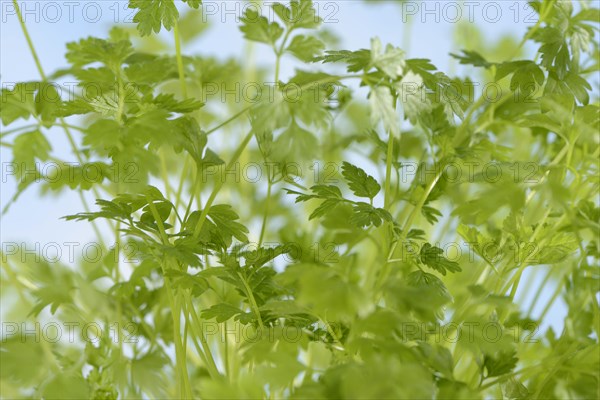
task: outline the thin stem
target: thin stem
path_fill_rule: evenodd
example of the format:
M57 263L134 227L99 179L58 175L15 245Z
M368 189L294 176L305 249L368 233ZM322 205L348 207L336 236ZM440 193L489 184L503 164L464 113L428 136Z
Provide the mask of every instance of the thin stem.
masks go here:
M238 275L245 289L251 308L253 311L257 319L259 325L261 329L264 329L264 325L260 313L259 308L254 297L253 293L246 280L242 275L242 274L238 272Z
M272 189L272 183L270 175L268 178L268 183L267 194L265 202L265 211L263 217L260 233L259 237L258 248L262 245L266 228L268 218L269 214L270 205L270 201Z
M534 35L541 25L541 24L548 16L554 5L555 0L550 0L549 2L545 2L541 5L546 6L535 25L528 31L519 44L515 53L511 59L515 57L529 39Z
M182 388L188 398L192 398L191 388L189 382L189 376L187 370L187 358L183 351L183 346L180 339L181 332L180 321L181 310L178 302L173 293L169 279L166 275L165 261L160 263L163 271L165 286L169 300L173 321L173 339L175 344L177 377L181 380L179 390ZM151 212L156 222L163 245L169 244L169 240L165 230L164 225L157 210L155 204L147 194L146 199Z
M223 122L215 127L210 129L205 134L210 135L224 126L237 119L237 118L245 113L254 107L254 105L251 105L246 107Z
M34 128L39 128L40 126L40 124L30 124L28 125L27 125L19 127L9 130L1 132L0 137L1 138L3 138L10 134L23 130L26 130Z
M189 326L192 332L191 338L194 346L198 355L204 364L207 365L207 360L205 355L197 340L198 335L197 334L194 326L190 319L191 314L188 306L186 302L183 302L182 308L186 322L186 325Z
M275 55L276 53L275 75L275 85L277 86L279 81L280 69L281 58L285 49L285 46L289 37L292 32L292 30L290 29L286 31L286 32L279 48L280 49L278 49L274 47Z
M513 280L514 282L510 294L510 299L512 300L515 298L516 292L520 282L524 269L528 264L527 262L529 257L522 261L518 271ZM540 222L533 233L530 241L535 243L535 240L539 234L544 223L550 215L551 208L549 208Z
M185 179L187 175L185 172L188 168L187 169L189 162L189 155L186 154L185 160L184 161L183 170L181 174L179 182L176 193L175 204L174 202L175 209L178 209L181 203L181 197L185 181ZM186 215L184 219L188 217Z
M36 66L41 77L43 81L47 81L47 78L44 72L42 67L38 56L33 45L33 43L27 29L18 4L17 0L13 0L13 4L18 17L21 28L23 32L29 48L30 52L34 59Z
M408 230L412 225L416 217L421 210L432 191L442 175L444 168L440 168L433 180L429 184L415 207L410 214L402 228L401 234L399 238L392 247L389 253L380 275L376 283L376 288L379 289L383 284L389 273L389 266L397 245L405 240L408 233Z
M540 368L545 367L544 363L539 365L531 366L523 368L517 371L516 371L503 375L500 377L483 385L480 386L479 391L481 391L485 390L506 380L512 377L520 375L527 371L529 371Z
M211 194L204 207L196 225L193 236L196 240L198 238L201 232L202 228L207 216L210 209L217 195L222 187L224 183L224 179L216 179L215 185ZM253 135L253 131L251 130L240 144L236 150L230 162L226 168L226 173L229 172L249 143Z
M386 170L384 190L384 208L388 208L391 202L390 195L390 190L392 170L392 162L394 143L394 137L392 131L389 132L387 151L386 160Z
M548 383L553 377L556 373L561 367L566 359L573 356L572 351L577 347L578 343L575 342L570 345L568 349L560 358L549 372L545 374L545 378L539 386L535 394L530 398L535 399L539 399L541 394Z
M123 125L123 116L125 104L124 89L122 74L121 68L119 67L117 72L118 88L118 99L117 122L121 125Z
M192 328L195 336L199 338L203 348L208 370L212 378L214 379L220 376L220 374L218 370L208 343L205 337L203 332L202 325L196 313L191 297L189 293L185 293L186 301L188 305L188 310L192 318Z

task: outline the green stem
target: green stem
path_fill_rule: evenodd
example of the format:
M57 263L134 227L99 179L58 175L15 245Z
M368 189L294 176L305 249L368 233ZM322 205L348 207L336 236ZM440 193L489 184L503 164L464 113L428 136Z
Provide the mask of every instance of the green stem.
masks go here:
M26 130L34 128L39 128L40 126L40 124L30 124L28 125L27 125L19 127L5 131L1 132L0 137L1 138L3 138L9 135L10 134L21 131L22 130Z
M280 72L280 68L281 58L285 49L285 45L286 45L292 30L290 29L286 31L286 32L279 48L278 50L274 45L274 50L276 55L275 76L275 86L277 87L278 85Z
M561 367L568 358L573 356L572 351L578 346L577 342L572 343L568 349L560 358L555 364L553 368L546 374L544 379L538 388L532 399L539 399L542 392L545 387L552 378ZM548 367L546 364L546 368Z
M33 43L27 29L20 10L17 0L13 0L13 4L19 20L20 25L30 50L30 52L34 59L36 66L41 77L43 81L47 81L47 79L36 51L35 50Z
M192 318L192 328L195 336L199 338L203 348L204 352L204 356L206 360L208 370L212 378L215 379L221 375L218 370L208 343L204 334L201 322L195 311L195 309L191 297L189 293L185 293L186 301L188 305L188 310Z
M534 370L543 367L545 367L545 365L534 365L536 366L531 366L520 369L520 370L503 375L500 377L481 386L480 385L479 391L483 391L508 379L522 374L528 371Z
M215 127L210 129L205 134L210 135L224 126L237 119L237 118L245 113L254 107L254 105L251 105L246 107L223 122Z
M392 131L389 132L387 151L386 160L386 170L384 190L384 208L388 208L391 202L390 195L390 190L392 170L392 163L394 143L394 137Z
M182 199L181 198L186 176L188 175L184 172L188 170L188 167L190 158L188 154L186 154L183 167L183 170L180 176L180 177L176 193L175 204L174 202L175 209L179 209L180 204ZM187 217L187 213L184 218L184 221Z
M256 317L259 324L260 328L264 330L264 326L261 315L260 314L259 308L254 297L253 293L246 280L241 273L238 272L238 275L245 289L251 308L253 311Z
M118 103L117 118L117 122L121 125L123 125L123 117L125 102L123 81L121 68L119 67L117 71L118 89Z
M511 289L510 295L510 299L513 300L514 298L522 276L523 271L528 264L528 257L520 263L519 269L517 273L513 279L513 285ZM544 223L550 215L551 208L549 208L531 236L531 242L535 242L535 240L541 231Z
M515 57L525 44L536 32L540 28L541 24L548 16L554 5L555 0L550 0L547 2L543 2L542 7L546 6L535 25L528 31L519 44L515 53L511 59Z
M180 383L178 386L178 392L182 388L188 398L192 398L191 387L189 383L189 376L187 370L187 358L183 351L183 346L180 339L181 332L180 321L181 310L178 302L173 293L169 279L166 275L167 271L165 267L166 260L160 263L163 273L166 291L169 299L173 322L173 339L175 344L177 377ZM155 204L147 194L146 199L151 212L157 224L163 246L168 244L169 240L165 230L164 225L157 210ZM181 397L180 391L177 396Z
M430 194L441 177L443 172L444 168L440 168L433 180L429 184L415 207L412 211L402 228L401 234L398 240L395 242L390 251L380 274L379 278L376 283L376 292L378 292L388 275L390 262L399 243L403 243L406 238L409 229L412 225L416 217L420 212Z
M224 183L224 179L217 178L215 185L211 194L204 207L196 225L193 236L197 240L201 232L202 227L206 219L208 213L217 195L222 187ZM249 143L253 135L253 131L251 130L240 144L234 153L230 162L227 166L225 170L225 177L227 174L237 161L242 153L245 149Z
M280 70L280 60L281 56L279 55L277 55L276 59L275 78L275 87L277 87L278 86Z
M259 249L261 245L262 245L266 228L268 217L269 216L270 202L272 187L271 177L269 175L268 179L268 183L267 194L265 202L265 211L263 217L260 233L258 245Z

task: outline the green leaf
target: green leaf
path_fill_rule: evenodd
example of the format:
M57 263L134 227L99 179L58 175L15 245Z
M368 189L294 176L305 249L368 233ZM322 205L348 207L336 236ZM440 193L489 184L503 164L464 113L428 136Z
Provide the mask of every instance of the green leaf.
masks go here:
M129 80L139 85L148 84L157 84L169 80L178 78L177 64L175 57L161 57L145 54L135 53L127 59L128 65L124 70Z
M139 9L133 18L133 22L138 23L137 28L141 36L147 36L153 33L159 33L163 27L169 31L174 26L177 21L179 14L173 0L129 0L128 8ZM195 6L198 0L192 0L191 5Z
M353 206L353 214L350 219L350 222L360 228L363 228L371 226L379 227L383 221L392 222L392 217L387 210L380 208L376 208L367 203L360 202Z
M261 247L255 250L241 252L240 255L244 257L246 262L246 266L252 266L257 268L261 267L270 261L281 255L290 251L289 247L284 245L279 245L273 248L269 248Z
M386 45L385 52L382 48L382 44L380 38L375 38L371 40L371 64L375 67L381 70L392 79L396 79L404 73L404 69L406 65L405 60L405 53L400 49L396 48L390 44Z
M167 379L165 374L163 368L168 362L168 357L157 351L146 353L143 357L136 358L131 361L131 378L134 384L141 388L148 395L152 397L162 397L166 395L166 390L165 390Z
M347 72L358 72L362 70L367 70L371 62L371 50L362 49L357 51L350 51L346 50L336 51L327 51L325 56L317 58L315 61L321 61L324 63L332 63L342 61L348 64Z
M259 15L259 13L251 8L247 8L244 15L241 18L242 26L240 26L240 30L244 33L244 37L249 40L260 42L273 45L281 36L283 32L283 28L276 22L269 22L267 18Z
M298 35L294 37L289 45L286 50L302 61L308 62L313 60L318 56L320 56L325 48L325 44L318 39L311 36Z
M1 97L0 106L0 116L3 124L8 125L18 119L27 119L35 112L34 89L39 88L40 83L36 82L24 83L25 82L16 84L11 90L7 85L7 88L3 88L0 93Z
M230 205L212 205L208 213L208 216L216 225L223 236L230 239L226 240L231 241L230 237L234 237L241 242L247 242L248 240L247 236L248 230L245 226L237 222L236 222L240 217L235 213Z
M347 162L343 162L342 169L342 174L348 183L350 188L357 197L366 197L373 199L380 191L381 187L377 181L371 176L366 174L366 172L360 168L353 165Z
M488 68L494 64L489 62L482 56L476 51L462 50L463 55L449 54L456 59L459 60L460 64L467 65L472 65L476 67L481 67Z
M325 215L331 211L340 204L340 201L336 199L328 199L323 202L310 214L308 219L311 220Z
M288 7L280 3L276 3L272 5L273 10L284 23L289 30L297 29L301 28L310 29L318 28L322 24L322 19L317 14L317 12L313 6L312 0L291 0Z
M577 74L572 72L566 73L564 77L560 79L557 74L552 71L549 74L547 83L545 87L544 94L559 94L574 96L581 104L586 105L588 104L590 100L589 91L592 91L592 87L584 78Z
M272 146L272 158L278 161L294 161L303 159L308 154L314 151L318 146L318 141L314 134L307 130L300 127L296 122L292 122L289 127L276 138Z
M428 243L424 243L420 251L420 261L424 264L433 269L439 272L445 276L447 271L452 272L458 272L462 271L458 263L453 261L450 261L443 256L443 250Z
M486 371L486 378L500 376L508 373L512 371L515 367L519 359L516 356L516 352L505 352L501 351L494 355L484 354L484 367Z
M86 381L80 373L70 373L66 374L61 374L57 375L50 381L43 386L42 393L43 398L50 399L71 399L76 400L84 398L89 398L90 393L90 389Z
M202 6L202 0L181 0L188 4L191 8L198 9L201 4Z
M205 104L192 98L188 98L182 101L176 100L173 94L160 94L153 98L149 98L143 99L146 101L154 105L159 108L170 112L181 113L190 113L199 109Z
M62 102L59 93L54 84L42 83L38 92L35 98L35 109L36 113L40 118L45 127L51 127L54 123L57 117L58 111Z
M415 124L420 114L431 109L431 103L427 97L423 80L421 76L410 71L408 71L404 76L400 82L395 85L398 92L398 97L403 105L404 115L411 123Z
M239 217L230 205L212 205L207 214L207 219L204 223L200 235L200 240L207 244L211 244L217 248L222 250L226 249L231 245L234 238L243 243L249 242L247 236L248 230L245 226L238 222ZM191 234L194 231L201 213L200 211L193 211L185 222L186 231Z
M93 37L89 37L78 42L72 42L67 44L67 50L66 58L74 67L82 67L97 62L102 63L115 72L129 55L133 53L133 49L130 42L126 40L122 40L115 42ZM156 0L136 0L149 4Z
M226 303L221 303L212 306L207 309L202 311L201 316L206 319L215 319L219 323L227 321L235 316L243 313L243 311L238 308Z
M421 270L410 273L407 277L407 281L408 285L413 287L420 288L425 288L423 287L434 289L437 294L441 297L447 299L447 301L452 301L453 299L450 293L445 285L439 278L432 274L427 273Z
M557 233L552 233L551 238L545 245L538 249L532 256L531 264L552 264L560 262L576 251L578 247L578 242L575 236L571 234L563 232L559 232Z
M371 113L371 122L376 125L381 121L385 129L393 135L397 135L399 131L399 125L395 108L395 101L389 88L384 86L379 86L371 90L369 97Z
M23 133L15 138L12 151L13 153L13 162L20 164L25 164L27 168L33 168L35 159L43 161L48 160L52 148L46 137L38 130Z
M510 89L513 91L520 90L523 94L528 95L536 90L538 87L543 85L545 77L543 72L537 64L531 61L511 61L513 62L502 63L497 66L496 76L496 80L500 80L504 77L510 74L513 74L510 84Z
M547 26L540 29L532 35L532 39L543 44L539 49L542 59L541 64L548 69L554 69L561 80L568 70L570 62L570 54L568 45L560 29L552 26Z
M35 337L31 335L26 335L18 328L21 324L6 322L4 328L8 333L9 327L17 329L13 337L5 336L0 345L0 362L4 367L0 369L0 376L3 382L10 382L28 386L39 383L47 373L46 368L51 367L44 355L41 343L35 341ZM32 364L41 368L31 368ZM11 368L4 368L7 366L11 366Z

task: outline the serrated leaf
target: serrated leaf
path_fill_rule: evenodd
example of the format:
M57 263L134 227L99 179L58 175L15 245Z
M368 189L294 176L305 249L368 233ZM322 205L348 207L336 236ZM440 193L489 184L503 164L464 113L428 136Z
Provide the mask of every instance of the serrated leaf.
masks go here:
M366 172L360 168L353 165L347 162L343 162L342 167L342 174L348 183L350 188L357 197L366 197L372 199L378 194L381 189L381 187L377 181L371 176L366 174Z
M130 42L125 40L114 42L107 40L93 37L89 37L78 42L72 42L67 44L67 50L66 58L74 67L82 67L97 62L102 63L115 72L129 55L133 53L133 49ZM138 0L148 4L156 0L146 1Z
M298 35L293 38L291 42L288 46L286 50L302 61L308 62L313 60L318 56L320 56L325 48L325 44L318 39L311 36Z
M462 271L458 263L453 261L450 261L443 256L443 250L439 248L428 243L424 243L420 251L420 261L424 264L433 269L439 272L445 276L447 271L452 272L458 272Z
M382 122L385 129L395 136L399 131L399 125L395 108L395 101L389 88L384 86L379 86L371 90L369 98L371 113L371 122L376 125L380 122Z
M171 30L177 21L179 14L173 0L129 0L128 8L139 9L133 18L133 22L138 23L137 28L141 36L147 36L153 33L159 33L163 26L167 31ZM194 6L197 0L192 0Z
M219 323L227 321L235 316L243 313L243 311L238 308L226 303L221 303L212 306L209 308L202 311L201 314L202 318L209 319L215 319Z
M523 94L528 95L537 89L536 88L543 85L545 78L544 73L538 65L532 61L514 61L497 65L496 80L499 80L508 75L513 74L510 84L510 89L513 91L520 90Z
M488 62L487 60L476 51L462 50L463 55L449 54L454 58L459 60L460 64L467 65L472 65L476 67L481 67L488 68L493 64Z
M260 42L273 45L281 36L283 32L283 28L276 22L269 22L267 18L259 15L259 13L251 8L247 8L245 13L241 18L242 26L240 26L240 30L244 33L244 37L249 40Z
M396 48L389 43L383 51L382 46L380 38L375 38L371 40L371 64L375 67L381 70L392 79L396 79L404 73L405 63L405 53L400 49Z
M368 227L372 225L376 227L380 227L383 221L392 222L392 217L387 210L380 208L376 208L367 203L360 202L353 206L353 214L350 219L350 222L360 228Z
M322 18L318 16L313 4L312 0L291 0L288 7L280 3L276 3L272 5L273 10L290 30L302 28L307 29L311 29L318 28L322 22Z
M512 371L515 367L519 359L516 356L516 352L504 352L502 351L494 355L484 354L484 367L486 371L486 377L494 377L503 375L508 373Z

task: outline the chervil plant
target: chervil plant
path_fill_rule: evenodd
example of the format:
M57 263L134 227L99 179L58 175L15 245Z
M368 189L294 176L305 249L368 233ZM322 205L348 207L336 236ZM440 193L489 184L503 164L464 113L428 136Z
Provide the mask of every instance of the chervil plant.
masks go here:
M13 2L40 78L3 88L0 116L3 124L2 145L11 149L18 189L4 213L23 191L38 187L42 196L71 191L81 194L82 207L63 218L64 230L81 223L93 226L102 257L92 261L81 256L73 265L24 256L24 247L2 247L2 289L1 398L394 399L600 399L599 299L600 218L599 197L600 118L598 91L600 10L595 2L531 1L538 20L518 43L467 49L450 57L464 67L458 77L438 70L427 58L408 58L401 48L372 37L370 49L338 50L310 0L271 4L270 18L247 6L238 27L248 44L245 56L233 61L182 53L182 46L200 34L200 0L184 0L184 8L169 0L129 0L138 30L115 26L105 38L88 37L66 44L67 68L47 74L23 23L17 0ZM172 52L151 51L157 33L172 32L175 45ZM214 88L235 87L238 83L243 96L208 96ZM62 159L54 135L62 131L70 146L70 155ZM272 58L247 63L258 46L272 50ZM66 77L79 83L67 94L53 83ZM47 176L50 161L63 171L59 178ZM290 78L281 73L284 62L298 67ZM557 301L567 308L563 319L552 314Z

